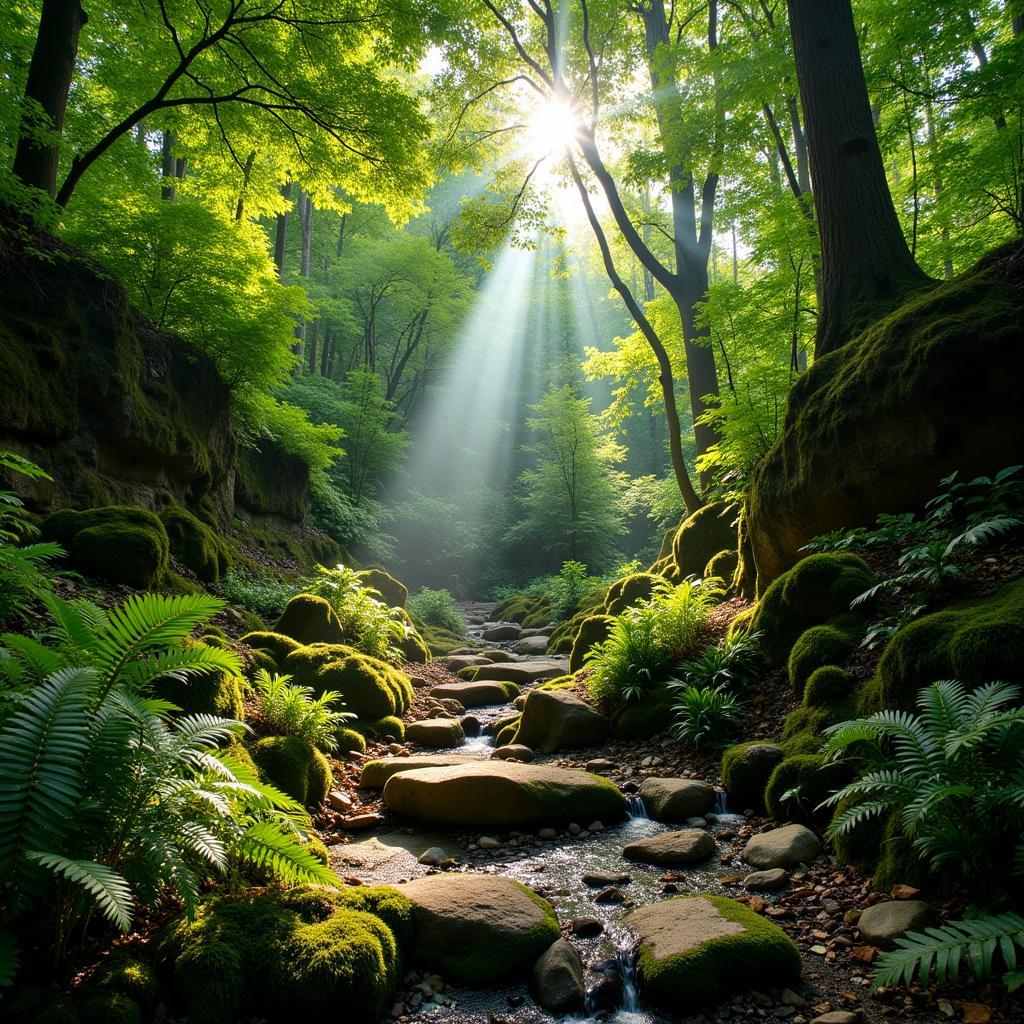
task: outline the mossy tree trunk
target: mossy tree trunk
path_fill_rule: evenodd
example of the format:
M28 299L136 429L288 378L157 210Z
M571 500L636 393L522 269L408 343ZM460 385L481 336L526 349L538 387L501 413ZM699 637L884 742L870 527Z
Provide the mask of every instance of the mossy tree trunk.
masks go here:
M55 198L60 151L59 145L76 58L80 31L88 19L78 0L44 0L36 39L26 83L25 98L32 105L37 104L48 123L49 138L41 139L33 110L25 110L12 172L26 185L38 188Z
M817 357L839 348L869 322L895 305L908 291L928 281L910 253L893 204L876 135L857 40L850 0L787 0L795 60L804 114L815 204L821 240L822 302L816 341Z

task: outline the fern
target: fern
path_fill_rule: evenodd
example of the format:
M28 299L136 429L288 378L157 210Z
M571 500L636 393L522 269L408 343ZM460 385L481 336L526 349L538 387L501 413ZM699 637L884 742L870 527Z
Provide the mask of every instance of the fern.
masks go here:
M56 854L29 851L26 855L29 860L66 879L86 892L96 908L109 922L122 931L126 931L131 927L133 903L131 888L123 877L106 866L95 862L74 860Z
M997 952L1001 957L1004 979L1011 991L1024 982L1024 975L1017 971L1017 948L1024 949L1024 918L1012 911L948 923L941 927L928 928L924 933L912 932L895 940L898 948L880 955L874 974L875 983L880 986L893 987L901 983L911 985L916 976L924 987L929 984L933 968L936 983L940 986L957 980L962 962L966 960L979 984L988 981L992 976Z
M16 940L11 932L5 929L0 929L0 989L12 986L20 961L20 951Z
M247 829L235 845L235 853L243 859L259 867L269 870L284 882L291 884L309 882L335 886L338 880L334 872L320 862L295 835L286 833L280 826L270 822L257 822Z
M341 694L335 691L327 691L314 698L312 688L292 685L288 675L271 674L264 670L258 670L254 680L259 703L259 714L265 727L275 735L293 735L301 737L321 749L330 752L337 748L336 730L347 721L354 719L356 715L333 708L340 700Z

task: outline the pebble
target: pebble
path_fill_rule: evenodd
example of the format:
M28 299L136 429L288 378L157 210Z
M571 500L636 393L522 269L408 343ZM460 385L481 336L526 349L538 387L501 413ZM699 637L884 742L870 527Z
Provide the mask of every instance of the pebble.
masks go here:
M609 886L600 891L594 898L595 903L623 903L625 898L621 891L615 886Z
M603 832L605 828L604 824L599 820L591 823L586 830L591 833L596 833Z
M581 881L588 886L601 888L629 883L632 879L630 874L623 872L587 872L582 875Z
M616 767L613 762L605 758L595 758L588 761L585 766L586 771L594 773L599 773L612 770Z
M570 823L568 827L568 831L574 836L578 836L582 830L581 826L577 823Z
M743 878L742 884L748 891L776 891L784 887L788 881L788 874L784 868L774 868L750 873Z
M856 1024L857 1018L854 1013L847 1011L832 1011L813 1018L811 1024Z
M333 789L328 793L328 803L331 809L337 812L347 812L351 810L353 806L353 800L343 790Z

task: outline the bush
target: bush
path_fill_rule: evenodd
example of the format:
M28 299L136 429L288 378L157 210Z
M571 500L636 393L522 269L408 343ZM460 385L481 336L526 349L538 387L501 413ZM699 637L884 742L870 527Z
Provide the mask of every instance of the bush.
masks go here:
M456 609L453 595L448 590L423 588L419 592L411 597L408 603L408 611L419 619L429 624L443 628L456 633L465 633L466 627L465 621Z
M263 728L272 735L300 737L323 751L335 751L338 745L337 735L343 724L352 720L356 715L342 711L339 705L340 693L327 691L314 698L312 688L290 685L291 676L272 674L260 669L254 679L259 715Z
M231 558L228 546L209 526L180 505L170 505L159 513L167 535L171 553L175 559L191 571L203 582L216 584L230 566Z
M308 741L295 735L267 737L257 741L250 749L251 755L262 776L303 806L317 805L325 800L332 781L330 768L324 756Z
M222 576L217 589L220 594L230 603L247 609L260 615L273 616L279 615L296 588L261 570L249 569L233 566Z
M808 679L814 671L828 665L842 665L846 660L854 645L848 634L833 626L821 625L806 630L793 645L788 661L788 675L797 697L802 697Z
M680 668L683 679L688 683L698 687L722 687L733 690L745 690L757 680L763 667L759 644L760 635L736 631L717 644L706 647L699 658L681 663Z
M719 745L725 738L739 727L742 717L742 708L736 698L725 690L715 687L701 687L680 683L669 683L674 695L673 712L675 720L670 728L672 736L685 742L696 748Z

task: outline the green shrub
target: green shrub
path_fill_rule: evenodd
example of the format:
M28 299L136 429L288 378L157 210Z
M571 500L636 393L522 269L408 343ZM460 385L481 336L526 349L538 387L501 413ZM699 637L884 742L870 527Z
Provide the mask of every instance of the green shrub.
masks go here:
M421 588L419 592L410 598L408 604L408 612L426 623L443 628L455 633L465 633L466 627L465 621L456 609L453 595L446 589Z
M377 596L390 608L406 608L409 596L408 588L398 580L382 569L376 568L369 568L358 573L358 577L362 586L376 592Z
M262 776L283 792L304 806L320 804L325 800L332 781L330 767L323 755L308 741L295 735L266 737L257 741L249 750Z
M336 734L345 723L356 717L336 706L341 698L339 692L325 691L315 698L311 687L290 685L291 676L272 674L261 670L255 674L254 685L261 724L266 731L276 736L298 736L323 751L333 751L338 748Z
M682 662L679 667L682 678L689 684L700 687L722 687L732 690L745 690L757 680L761 673L763 666L759 643L760 635L736 631L717 644L707 646L698 658Z
M804 688L803 701L807 707L823 707L845 701L854 694L855 684L852 673L845 669L834 665L826 665L814 670L810 675Z
M171 554L176 560L189 569L201 580L215 585L231 563L230 548L210 527L180 505L171 505L161 511L160 518L167 534Z
M139 1007L133 999L123 993L111 992L104 992L87 997L81 1005L78 1017L80 1024L141 1024L142 1018Z
M263 571L232 566L221 578L217 590L230 603L247 609L260 615L273 616L279 615L288 600L295 592L296 588Z
M696 749L703 747L720 745L724 739L738 728L742 719L742 707L736 698L726 690L716 687L699 687L686 683L668 683L673 695L673 721L670 732L673 737L687 743Z
M802 696L808 679L814 671L828 665L840 665L845 662L852 650L854 643L847 634L834 626L820 625L811 628L802 633L792 647L788 661L788 675L795 694L798 698Z
M756 740L729 747L723 754L721 765L723 787L727 794L730 805L741 810L752 809L759 813L764 812L764 791L774 769L785 757L782 748L770 742Z
M828 797L843 786L850 776L845 765L826 762L825 757L819 754L799 754L786 757L773 771L766 786L764 797L767 811L776 821L811 823L822 820L823 816L820 806Z

